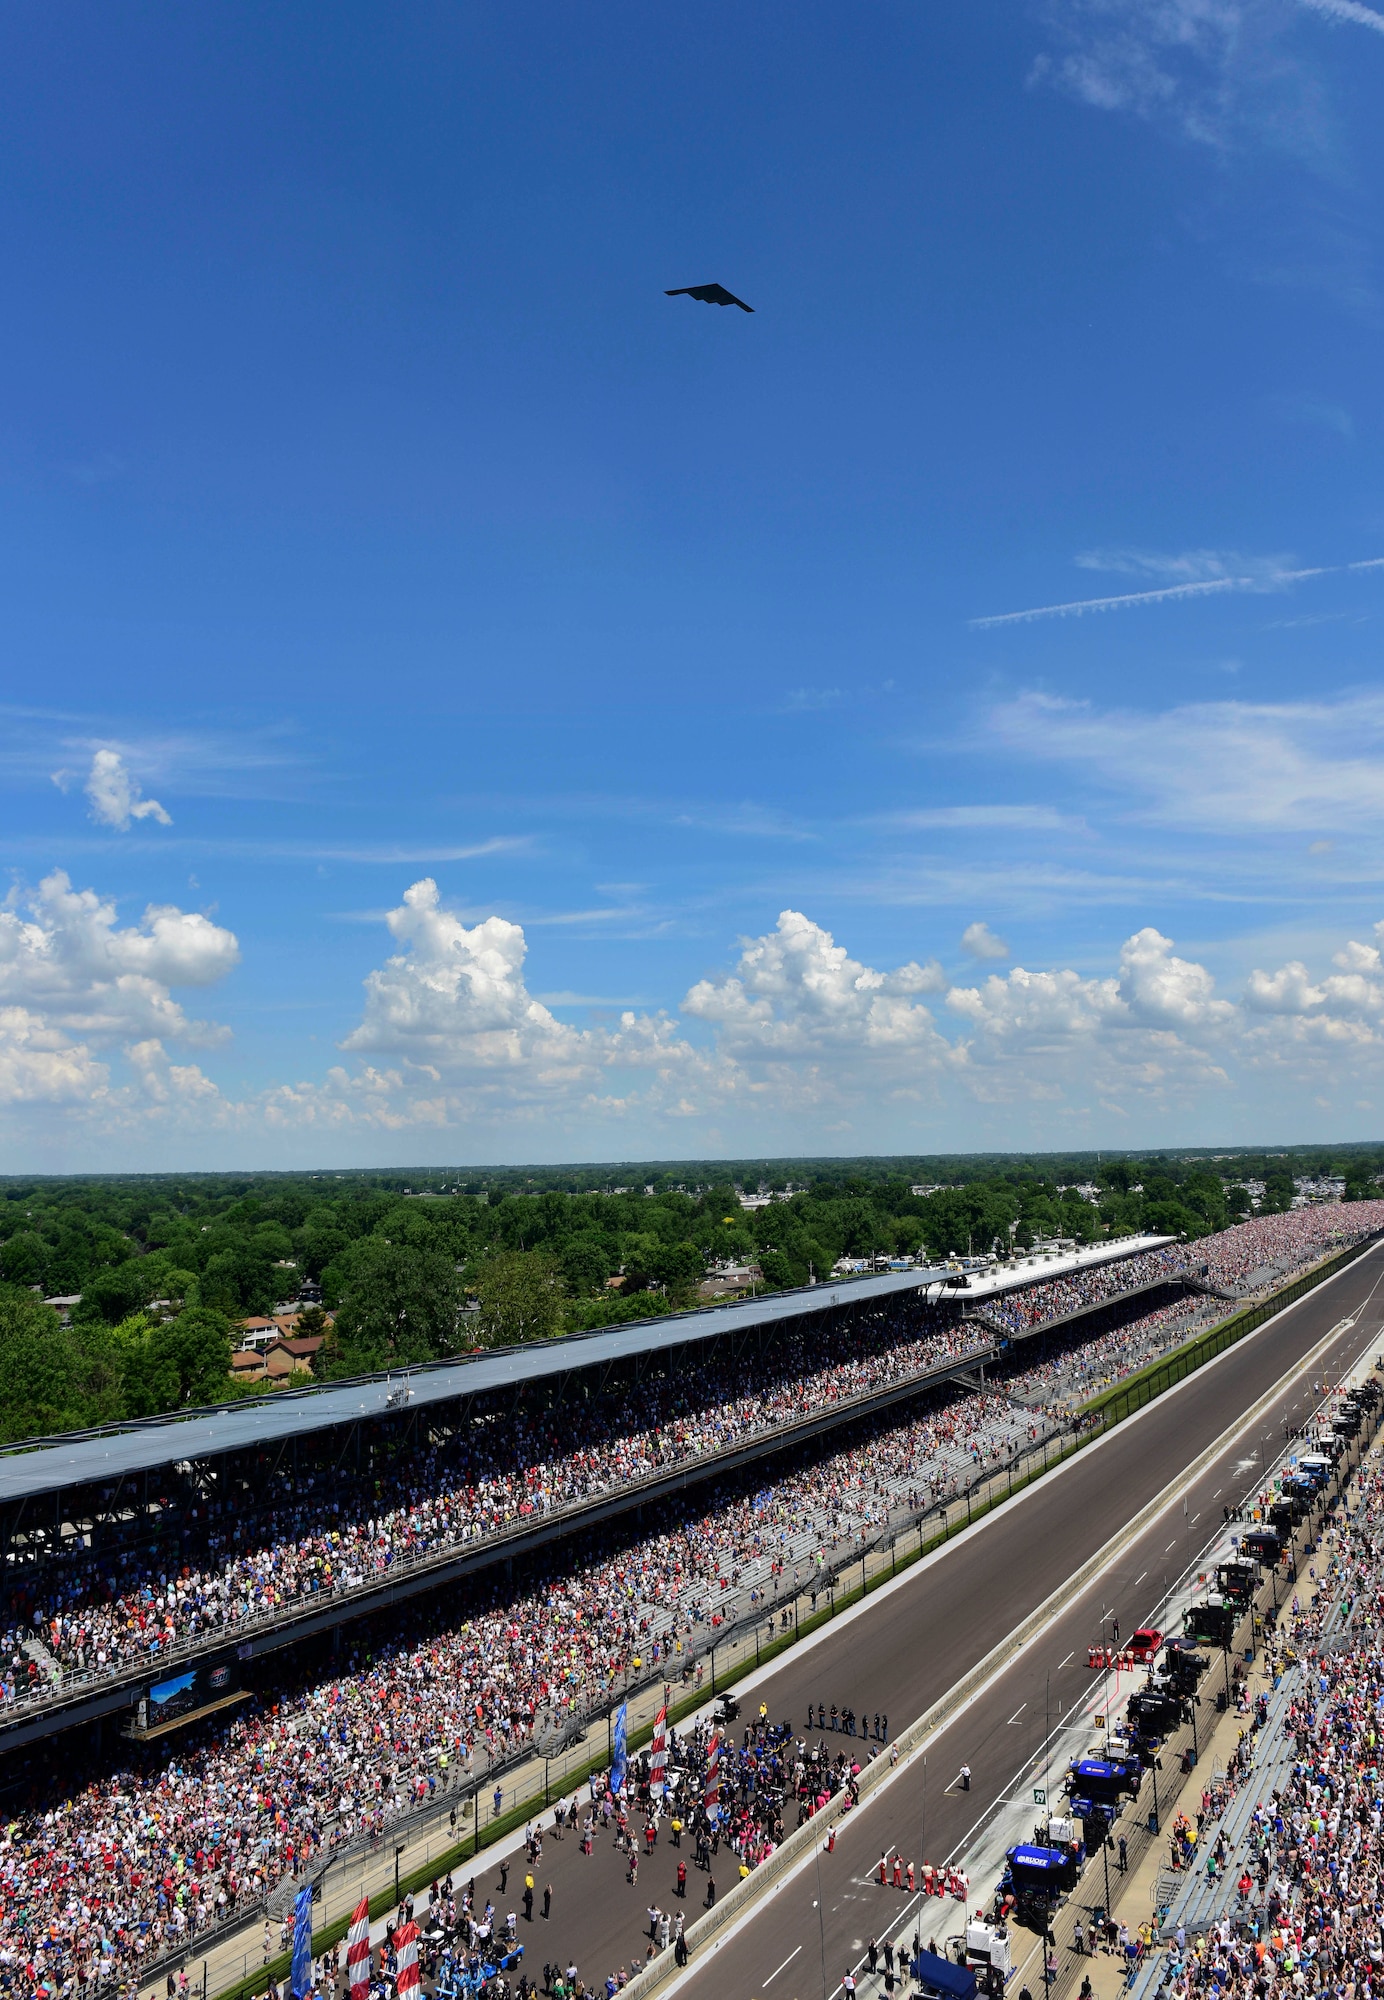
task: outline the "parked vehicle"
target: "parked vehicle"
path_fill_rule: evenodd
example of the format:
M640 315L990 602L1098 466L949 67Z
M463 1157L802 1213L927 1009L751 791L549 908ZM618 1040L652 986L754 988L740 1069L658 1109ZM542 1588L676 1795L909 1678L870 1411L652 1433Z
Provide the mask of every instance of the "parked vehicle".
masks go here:
M1151 1664L1163 1643L1163 1634L1157 1628L1143 1627L1135 1631L1129 1642L1128 1651L1134 1661L1139 1664Z
M1284 1546L1283 1538L1270 1528L1257 1528L1249 1531L1241 1538L1241 1549L1251 1555L1264 1566L1271 1568L1276 1567L1282 1557Z
M1212 1596L1202 1603L1188 1608L1185 1622L1187 1634L1199 1643L1227 1647L1231 1645L1241 1614L1237 1606L1218 1596Z
M1221 1594L1238 1605L1247 1605L1252 1599L1258 1583L1259 1568L1257 1562L1236 1558L1220 1564L1217 1571L1218 1586Z
M1142 1769L1137 1759L1103 1759L1087 1758L1074 1763L1069 1768L1067 1784L1071 1807L1074 1814L1082 1820L1107 1822L1115 1817L1124 1794L1137 1795L1142 1776Z

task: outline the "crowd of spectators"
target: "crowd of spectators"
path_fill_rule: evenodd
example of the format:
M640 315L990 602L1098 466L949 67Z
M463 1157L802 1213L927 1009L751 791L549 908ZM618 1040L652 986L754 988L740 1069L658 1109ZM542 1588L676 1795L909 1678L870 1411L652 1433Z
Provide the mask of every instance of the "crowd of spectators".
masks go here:
M1164 1280L1177 1280L1189 1266L1187 1247L1172 1245L1139 1253L1133 1257L1059 1275L985 1301L981 1309L982 1318L1011 1335L1020 1335L1039 1325L1116 1300L1140 1288Z
M1162 1353L1186 1341L1224 1315L1225 1306L1199 1295L1174 1301L1074 1344L1055 1336L1015 1350L1015 1358L1025 1365L1003 1378L1010 1393L1056 1414L1064 1407L1072 1407L1142 1367Z
M240 1905L252 1904L324 1846L382 1832L385 1824L566 1722L596 1712L626 1683L636 1661L672 1676L687 1662L700 1630L741 1615L771 1616L883 1528L913 1515L1042 1434L1050 1419L994 1389L935 1391L749 1473L655 1510L644 1533L616 1527L564 1541L506 1588L497 1573L454 1590L449 1600L353 1630L354 1652L337 1666L158 1744L126 1746L85 1771L62 1748L40 1755L0 1837L0 1990L96 1989L121 1980ZM301 1538L271 1545L212 1515L207 1544L223 1561L219 1572L154 1578L118 1612L122 1629L189 1630L207 1601L227 1607L290 1591L303 1573L346 1577L487 1528L782 1421L812 1398L847 1397L964 1350L971 1330L941 1318L890 1344L882 1320L877 1346L804 1357L760 1383L647 1384L642 1396L683 1395L673 1409L635 1400L636 1423L599 1432L585 1422L575 1453L554 1420L490 1424L400 1468L397 1504L381 1485L364 1520L329 1491L294 1495ZM1377 1540L1384 1500L1376 1483L1366 1513L1332 1557L1352 1593L1369 1587L1372 1633L1381 1604L1369 1539ZM103 1649L90 1600L50 1618L47 1636L78 1661ZM1356 1716L1384 1690L1384 1677L1361 1658L1332 1716ZM1330 1744L1313 1723L1329 1788L1360 1736L1332 1719ZM1324 1893L1306 1833L1291 1848L1292 1885ZM1307 1223L1278 1239L1307 1255L1330 1240ZM1301 1779L1303 1807L1320 1818L1321 1772ZM107 1658L116 1642L118 1590L105 1605Z
M211 1640L319 1591L364 1589L401 1561L435 1558L531 1515L580 1503L681 1461L721 1450L960 1356L985 1337L948 1307L915 1308L906 1338L892 1312L835 1332L809 1362L801 1333L788 1333L766 1369L762 1358L651 1378L633 1393L599 1399L584 1412L580 1447L575 1451L552 1413L482 1413L421 1454L387 1459L372 1482L341 1469L258 1495L203 1496L186 1511L177 1562L152 1563L146 1545L79 1553L12 1584L0 1700L28 1690L39 1671L25 1638L36 1638L61 1668L101 1672L167 1653L179 1638ZM1218 1279L1259 1267L1270 1252L1284 1264L1316 1254L1331 1238L1369 1226L1380 1203L1262 1218L1194 1246ZM1038 1285L989 1303L985 1318L1017 1330L1117 1297L1172 1271L1184 1251L1175 1246ZM1035 1376L1064 1401L1130 1370L1182 1329L1174 1306L1034 1364Z
M478 1410L456 1431L421 1451L384 1458L365 1482L354 1468L269 1481L261 1493L204 1494L182 1512L176 1562L139 1539L128 1547L70 1551L10 1583L0 1701L28 1691L40 1669L22 1642L33 1637L62 1669L105 1672L165 1654L180 1640L215 1640L318 1592L366 1589L397 1564L442 1556L531 1516L579 1504L690 1459L713 1454L913 1376L984 1345L986 1326L1018 1334L1203 1264L1221 1286L1275 1258L1282 1269L1316 1256L1330 1240L1384 1226L1384 1201L1259 1218L1191 1246L1170 1246L986 1300L981 1326L961 1320L955 1305L914 1306L905 1325L894 1307L812 1339L790 1329L771 1354L650 1377L639 1387L595 1399L584 1409L577 1448L560 1413ZM1174 1317L1153 1315L1092 1342L1065 1390L1100 1383L1139 1364Z
M1219 1233L1186 1246L1186 1256L1193 1265L1204 1264L1208 1280L1217 1287L1237 1291L1262 1272L1266 1283L1316 1261L1332 1247L1357 1241L1384 1228L1384 1199L1336 1205L1329 1204L1255 1217Z
M806 1590L865 1537L1004 1459L1038 1432L1039 1420L999 1395L952 1390L898 1414L868 1420L830 1448L807 1449L766 1487L747 1477L727 1481L699 1506L667 1503L644 1536L587 1536L510 1595L480 1582L454 1595L448 1613L411 1612L407 1638L393 1637L328 1675L187 1730L170 1745L125 1746L91 1775L73 1777L70 1757L42 1763L0 1842L0 1987L117 1981L185 1942L230 1909L253 1903L327 1844L382 1832L385 1825L544 1733L556 1721L600 1710L627 1681L634 1659L673 1675L688 1658L695 1633L740 1612L772 1617L776 1602Z
M907 1331L893 1310L813 1337L811 1357L802 1331L789 1331L771 1354L671 1371L583 1406L577 1443L562 1412L482 1411L444 1441L388 1459L369 1482L345 1467L306 1476L294 1490L286 1473L261 1496L200 1497L187 1512L195 1539L182 1543L176 1568L150 1566L148 1545L75 1553L10 1587L10 1622L2 1643L8 1659L33 1634L62 1667L103 1670L166 1653L179 1638L233 1635L248 1621L324 1589L361 1589L401 1562L442 1555L533 1516L590 1500L626 1483L719 1451L917 1375L984 1345L985 1337L948 1306L914 1307ZM1 1686L10 1699L28 1683L12 1674Z
M1376 1468L1358 1487L1355 1506L1340 1506L1311 1563L1308 1597L1295 1598L1287 1615L1283 1665L1296 1663L1301 1687L1284 1721L1298 1754L1286 1782L1255 1801L1247 1846L1224 1883L1224 1908L1204 1937L1176 1937L1160 1986L1170 2000L1271 2000L1271 1996L1328 1993L1368 2000L1384 1981L1384 1870L1379 1733L1384 1694L1380 1633L1384 1615L1384 1482ZM1208 1829L1203 1866L1213 1876L1229 1862L1224 1840Z
M1315 1261L1332 1248L1350 1243L1384 1228L1383 1200L1339 1205L1324 1205L1254 1218L1193 1242L1168 1245L1111 1263L1060 1275L984 1301L979 1316L997 1328L1016 1336L1058 1318L1110 1302L1147 1285L1188 1275L1200 1278L1219 1290L1234 1291L1262 1272L1267 1283Z

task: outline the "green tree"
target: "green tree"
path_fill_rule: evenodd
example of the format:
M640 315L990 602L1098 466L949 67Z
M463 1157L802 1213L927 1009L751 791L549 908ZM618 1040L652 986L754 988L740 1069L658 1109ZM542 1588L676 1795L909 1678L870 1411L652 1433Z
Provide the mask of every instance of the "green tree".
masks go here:
M562 1250L559 1262L562 1275L571 1293L576 1296L588 1296L601 1290L607 1277L613 1273L614 1262L599 1240L589 1231L568 1239Z
M476 1273L475 1288L480 1307L478 1328L482 1341L488 1345L507 1345L554 1337L562 1328L562 1302L560 1282L553 1259L544 1251L499 1251L484 1260Z
M111 1368L103 1339L89 1349L79 1328L63 1327L54 1311L26 1291L0 1292L0 1436L7 1442L81 1428L109 1420L120 1413L118 1376Z
M349 1248L352 1238L334 1209L321 1206L309 1211L298 1234L297 1255L312 1278L319 1279L327 1265Z
M150 1301L158 1292L157 1280L163 1276L165 1267L160 1263L149 1268L151 1259L131 1258L116 1266L98 1271L83 1287L81 1305L82 1317L100 1317L113 1326L124 1320Z
M692 1241L681 1241L663 1248L651 1262L650 1282L663 1290L670 1302L685 1305L693 1302L705 1274L705 1267L702 1253Z
M458 1316L462 1302L461 1286L452 1261L441 1253L402 1247L371 1236L354 1245L340 1262L344 1291L335 1326L337 1354L329 1373L353 1374L391 1366L418 1364L455 1352Z
M784 1289L793 1286L796 1281L793 1267L782 1251L771 1248L761 1252L759 1261L761 1273L766 1289Z
M206 1304L230 1316L267 1313L275 1301L276 1277L273 1261L259 1245L247 1238L218 1251L209 1259L201 1278L200 1293Z
M27 1228L11 1236L0 1251L0 1274L6 1283L19 1287L46 1286L51 1252L42 1234Z
M110 1338L123 1381L124 1401L128 1415L153 1416L185 1407L197 1407L222 1400L226 1394L231 1352L230 1326L223 1314L201 1306L187 1308L173 1319L157 1325L141 1313L132 1315L114 1328Z

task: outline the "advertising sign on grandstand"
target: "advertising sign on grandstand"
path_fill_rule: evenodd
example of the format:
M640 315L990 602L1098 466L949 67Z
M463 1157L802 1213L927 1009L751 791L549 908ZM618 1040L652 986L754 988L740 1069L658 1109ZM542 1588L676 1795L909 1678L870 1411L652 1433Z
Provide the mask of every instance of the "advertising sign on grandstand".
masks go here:
M200 1662L186 1670L154 1684L140 1700L127 1734L147 1738L186 1724L245 1697L248 1691L241 1690L238 1663L231 1657Z

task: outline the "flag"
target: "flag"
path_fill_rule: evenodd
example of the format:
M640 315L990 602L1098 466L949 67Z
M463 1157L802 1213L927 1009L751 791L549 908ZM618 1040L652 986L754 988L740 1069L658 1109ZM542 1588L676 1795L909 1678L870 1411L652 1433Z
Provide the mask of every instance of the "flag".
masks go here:
M720 1743L719 1733L713 1735L708 1751L708 1757L704 1789L704 1805L709 1814L715 1811L718 1805L720 1783L719 1779Z
M654 1724L651 1751L651 1785L666 1788L666 1771L668 1759L666 1740L666 1704L658 1711Z
M420 1976L417 1960L417 1942L419 1933L417 1924L409 1921L395 1931L394 1946L396 1958L396 1984L398 2000L420 2000Z
M618 1796L622 1791L625 1783L627 1758L626 1753L626 1704L622 1703L614 1719L614 1750L611 1780L611 1792Z
M291 1969L291 1990L294 2000L306 2000L313 1990L312 1961L312 1886L308 1883L297 1894L294 1905L294 1924Z
M354 1910L347 1937L347 1968L351 2000L365 2000L370 1982L371 1966L369 1897L362 1899Z

